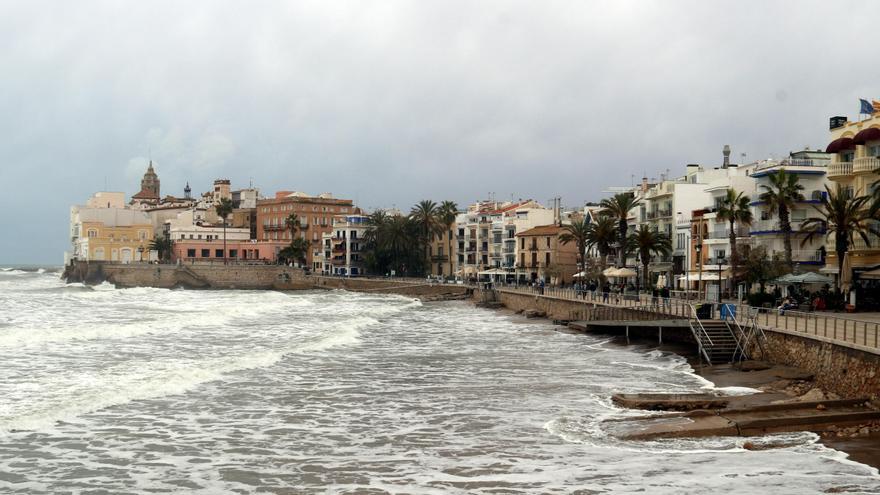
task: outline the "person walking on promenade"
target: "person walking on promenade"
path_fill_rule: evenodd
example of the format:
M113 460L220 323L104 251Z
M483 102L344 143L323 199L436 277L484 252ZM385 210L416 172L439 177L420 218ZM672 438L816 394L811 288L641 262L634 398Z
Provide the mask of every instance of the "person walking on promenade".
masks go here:
M609 300L609 294L611 290L611 288L610 284L606 281L606 282L602 288L603 298L603 302L608 304Z

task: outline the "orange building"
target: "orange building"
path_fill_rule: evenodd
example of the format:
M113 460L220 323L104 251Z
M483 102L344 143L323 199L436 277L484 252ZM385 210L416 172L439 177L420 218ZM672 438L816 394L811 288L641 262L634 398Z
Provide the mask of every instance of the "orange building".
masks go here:
M577 260L577 244L573 242L564 245L559 239L559 235L564 231L560 225L543 225L516 234L519 257L517 261L517 274L520 279L533 280L542 278L547 282L553 284L572 283L574 274L578 273Z
M300 226L296 235L309 241L312 247L307 254L307 265L320 273L322 268L320 259L322 234L333 232L333 219L335 215L356 213L352 200L334 198L329 194L310 196L302 192L280 191L271 199L261 199L257 201L256 218L256 241L271 244L276 253L292 241L290 230L285 221L293 213L299 218Z

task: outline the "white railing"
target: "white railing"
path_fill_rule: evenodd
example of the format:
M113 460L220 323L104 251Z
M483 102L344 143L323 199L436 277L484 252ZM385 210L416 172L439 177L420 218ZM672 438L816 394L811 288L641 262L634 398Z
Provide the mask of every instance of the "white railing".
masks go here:
M829 165L827 175L830 176L844 176L853 174L853 162L837 162Z
M856 158L852 165L852 173L873 173L879 169L880 169L880 160L876 157L863 157L861 158Z

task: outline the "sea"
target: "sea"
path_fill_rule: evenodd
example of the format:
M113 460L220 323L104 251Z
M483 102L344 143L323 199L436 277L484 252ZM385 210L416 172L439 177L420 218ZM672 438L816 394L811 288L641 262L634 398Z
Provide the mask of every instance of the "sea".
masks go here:
M551 324L457 302L424 303L407 297L338 291L201 291L64 284L57 269L9 267L0 269L0 492L29 494L224 493L257 494L467 494L742 493L747 494L880 493L878 470L849 460L846 454L823 446L813 433L781 434L758 438L707 438L695 440L619 441L610 435L602 421L640 413L618 408L608 399L613 392L698 392L715 390L680 356L645 346L625 346L601 336L564 333ZM766 449L744 450L746 440Z

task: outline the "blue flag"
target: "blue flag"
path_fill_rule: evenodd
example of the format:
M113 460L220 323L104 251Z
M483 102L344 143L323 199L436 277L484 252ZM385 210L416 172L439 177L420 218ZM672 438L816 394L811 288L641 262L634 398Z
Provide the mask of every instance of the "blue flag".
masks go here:
M861 107L860 114L869 114L869 115L874 113L874 109L871 103L864 99L860 99Z

